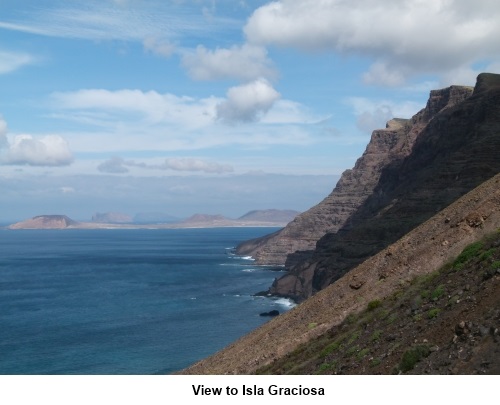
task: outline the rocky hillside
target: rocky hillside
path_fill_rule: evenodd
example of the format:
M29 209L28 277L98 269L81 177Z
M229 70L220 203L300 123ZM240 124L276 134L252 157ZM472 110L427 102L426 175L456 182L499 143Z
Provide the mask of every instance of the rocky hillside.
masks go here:
M277 233L243 243L237 247L238 254L250 255L255 258L257 264L284 265L290 267L302 257L296 255L287 257L296 251L305 251L314 249L318 240L324 235L329 232L335 233L344 226L349 217L354 214L373 192L379 181L383 170L389 166L400 162L409 155L418 136L433 117L442 111L454 106L472 95L473 87L453 86L444 89L431 91L426 107L409 120L401 119L394 119L388 122L386 128L377 130L372 133L371 139L364 153L357 161L353 169L348 170L343 173L332 193L317 205L298 216L282 230Z
M500 172L500 161L498 153L500 149L500 75L480 74L472 95L453 105L443 109L433 108L433 101L439 93L432 93L427 108L420 115L433 116L418 132L412 148L408 142L409 153L406 157L394 159L383 167L377 182L372 191L349 217L338 231L325 234L317 243L314 251L289 255L287 259L290 265L288 274L275 281L269 292L274 295L291 297L298 301L304 300L327 286L367 259L396 241L408 232L478 185Z
M386 299L370 301L361 313L349 316L339 325L332 328L320 336L300 346L284 357L258 370L258 374L464 374L500 374L500 229L491 235L466 247L460 255L437 271L413 279L408 287L399 289Z
M218 353L183 370L181 374L251 374L257 372L293 372L301 358L295 356L287 366L284 357L295 351L294 355L303 355L309 346L299 346L319 339L325 344L317 354L318 344L307 357L312 362L296 372L342 372L337 366L347 365L343 372L352 373L356 364L363 363L358 371L387 373L407 371L403 357L414 356L423 358L429 354L438 360L432 367L425 361L414 372L469 372L473 370L491 372L498 370L498 282L498 236L460 254L469 245L500 229L500 173L471 191L398 240L353 269L346 275L289 311L273 319ZM469 368L460 366L459 361L474 359ZM353 356L353 360L343 357L340 362L335 357L337 348L341 356ZM437 276L432 274L447 263L448 267ZM396 310L394 320L390 311L402 304L404 310ZM441 353L458 356L459 360L446 358ZM343 323L356 326L344 330ZM458 271L456 275L446 272L452 269ZM277 368L263 369L274 363Z

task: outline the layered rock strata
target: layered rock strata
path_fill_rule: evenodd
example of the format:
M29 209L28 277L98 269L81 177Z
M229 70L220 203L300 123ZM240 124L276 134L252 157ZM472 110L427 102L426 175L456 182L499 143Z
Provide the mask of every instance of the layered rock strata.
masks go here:
M413 125L407 144L411 152L403 159L394 159L384 166L372 192L350 216L336 233L328 232L317 243L315 250L307 255L301 254L295 264L286 275L275 281L269 292L270 294L290 297L300 301L323 289L368 258L386 247L451 203L500 171L500 75L480 74L472 95L453 105L443 109L435 108L435 101L440 99L439 92L432 92L427 107L413 118L412 122L420 122L422 126ZM412 148L411 137L416 137ZM456 86L446 91L453 92Z
M314 249L318 240L327 233L335 233L345 224L348 219L366 200L372 193L380 178L382 171L390 164L401 161L410 153L418 135L427 124L436 114L461 102L472 94L473 87L453 86L444 89L432 91L426 107L409 120L403 119L394 119L388 122L385 129L375 130L364 153L357 161L353 169L345 170L332 193L317 205L298 216L283 229L273 234L242 243L237 248L237 254L253 256L257 264L270 265L285 265L290 268L308 256L308 251ZM290 256L294 251L299 253Z

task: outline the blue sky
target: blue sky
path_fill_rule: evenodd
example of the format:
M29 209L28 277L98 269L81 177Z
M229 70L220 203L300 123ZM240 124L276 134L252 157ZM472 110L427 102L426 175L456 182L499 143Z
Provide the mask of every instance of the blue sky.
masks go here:
M424 106L430 90L453 84L473 85L480 71L500 72L500 9L495 0L408 0L404 1L286 0L275 1L183 0L170 1L146 0L56 1L1 0L0 9L0 153L1 220L20 219L46 213L63 213L78 219L89 219L94 212L118 211L127 213L160 212L182 217L199 212L237 217L252 209L275 208L305 210L327 196L344 170L352 167L363 151L372 131L393 117L408 118Z

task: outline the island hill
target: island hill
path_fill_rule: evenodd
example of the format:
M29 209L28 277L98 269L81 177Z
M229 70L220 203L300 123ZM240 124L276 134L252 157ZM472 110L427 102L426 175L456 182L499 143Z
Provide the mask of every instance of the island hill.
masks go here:
M219 215L196 214L184 220L176 220L171 217L168 218L170 222L149 223L151 222L134 222L133 218L121 213L97 213L92 217L92 221L86 222L80 222L72 219L65 215L41 215L19 222L12 224L6 228L13 230L24 229L156 229L179 228L203 228L226 227L283 227L297 216L299 212L291 210L285 210L270 209L266 210L253 210L236 219L229 218ZM145 219L144 214L140 218Z
M300 303L289 311L276 317L217 353L183 370L180 374L449 374L500 374L500 74L481 73L474 87L454 86L431 91L426 107L409 119L392 119L384 129L374 131L365 151L353 168L344 172L331 194L316 206L298 216L283 229L264 237L248 241L237 247L237 253L253 256L258 264L282 264L287 271L261 294L291 298Z

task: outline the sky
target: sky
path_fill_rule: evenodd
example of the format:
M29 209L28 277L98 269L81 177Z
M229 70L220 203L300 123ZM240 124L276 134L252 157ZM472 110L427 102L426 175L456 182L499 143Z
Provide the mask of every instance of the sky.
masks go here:
M88 220L96 212L121 212L131 215L154 212L185 218L195 213L220 214L235 218L251 210L269 208L306 210L328 196L343 171L352 167L363 152L374 129L383 128L392 117L409 118L425 106L430 90L454 84L473 85L480 71L500 73L500 9L497 0L280 0L271 2L262 0L85 0L0 0L0 221L18 220L44 214L65 214L77 220Z

